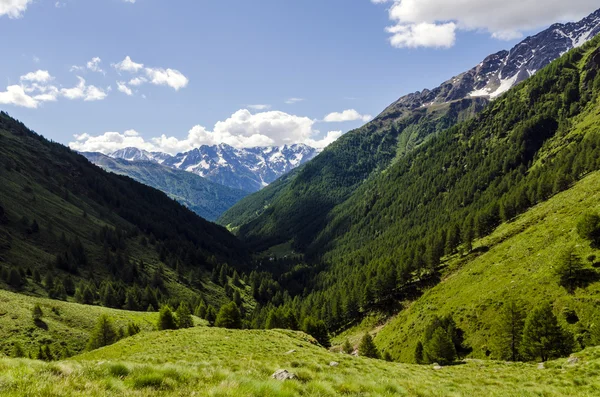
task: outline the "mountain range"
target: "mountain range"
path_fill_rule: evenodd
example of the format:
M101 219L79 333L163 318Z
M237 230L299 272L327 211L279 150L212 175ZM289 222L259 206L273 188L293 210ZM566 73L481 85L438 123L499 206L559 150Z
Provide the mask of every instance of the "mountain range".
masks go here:
M311 244L327 224L332 210L347 200L363 183L414 151L453 125L473 118L483 110L491 100L500 98L502 94L573 48L579 47L600 33L600 9L578 22L553 25L539 34L527 38L508 51L502 51L491 55L474 68L447 81L436 88L405 95L385 109L379 116L359 129L348 132L296 173L293 178L286 178L285 186L267 187L258 195L252 195L242 200L223 215L219 222L238 231L238 235L261 249L291 241L301 250Z
M315 149L303 144L286 145L282 146L245 148L240 149L224 144L210 146L204 145L190 151L178 154L173 156L165 153L144 151L136 148L124 148L108 155L111 157L131 161L152 161L168 167L193 173L215 183L250 193L258 191L274 181L281 176L315 157L319 152Z
M600 10L575 24L556 24L507 51L491 55L478 66L433 89L402 97L369 123L344 135L321 152L302 145L268 148L236 149L226 145L206 146L174 156L128 148L109 155L86 153L86 158L35 133L4 113L0 114L0 287L23 294L3 294L0 334L12 344L0 345L0 352L18 351L16 344L24 341L29 352L72 348L81 353L84 343L73 328L83 327L87 336L94 324L82 324L82 303L123 310L105 312L121 318L123 336L154 329L170 331L139 335L108 348L92 351L86 357L126 361L130 358L119 354L129 348L145 362L161 362L168 350L176 362L190 361L189 337L211 339L212 345L227 344L232 348L207 350L225 369L213 383L251 389L228 372L242 361L254 366L249 376L265 379L284 357L287 370L274 373L299 380L280 384L274 380L258 394L293 393L305 386L328 395L369 393L382 384L354 385L336 379L335 372L364 361L349 354L432 366L396 366L389 371L454 371L452 364L468 357L465 368L476 366L482 382L467 391L455 378L447 394L472 395L481 392L481 383L503 386L500 375L511 367L559 377L560 390L547 395L592 395L598 385L582 370L598 359L599 334L600 263ZM94 379L110 378L120 393L127 388L173 392L192 375L108 363L94 369ZM273 340L281 333L303 339L292 343L302 349L323 347L348 354L332 363L326 350L316 350L321 358L309 358L306 352L273 347ZM428 375L402 389L387 385L373 394L418 393L425 384L433 395L441 391ZM256 191L237 202L218 219L221 226L201 219L189 209L196 204L211 217L252 189ZM240 344L253 351L268 345L258 368L247 353L232 355ZM529 374L518 392L545 393ZM193 327L197 325L255 329L239 332ZM57 365L52 376L68 377L72 367ZM26 294L70 301L55 306ZM534 364L483 363L487 359L530 362ZM99 336L111 321L100 316ZM329 373L328 379L315 383L316 373ZM215 184L214 180L236 186L237 190ZM484 368L502 368L489 376ZM151 347L150 339L165 341ZM562 356L564 360L537 365Z
M106 170L117 174L129 176L135 180L162 191L206 220L215 221L228 209L249 193L244 191L224 186L210 181L195 174L162 165L145 157L143 152L135 149L137 157L130 161L111 157L98 153L80 153L90 161Z

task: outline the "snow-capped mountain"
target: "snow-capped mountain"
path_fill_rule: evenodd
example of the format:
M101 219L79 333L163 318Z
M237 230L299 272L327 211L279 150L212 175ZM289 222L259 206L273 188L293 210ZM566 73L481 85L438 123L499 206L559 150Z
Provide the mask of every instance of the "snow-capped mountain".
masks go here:
M600 33L600 9L589 16L578 22L563 24L555 24L538 34L527 38L508 51L501 51L489 56L474 68L449 80L432 90L427 89L403 97L386 109L385 113L394 113L469 98L483 98L493 100L570 50L582 45Z
M279 147L261 147L238 149L225 144L210 146L205 145L193 150L173 156L158 152L149 152L134 148L126 148L110 154L110 157L133 161L153 161L169 167L190 172L205 178L213 182L249 192L255 192L266 186L284 174L312 159L319 153L316 149L303 144L287 145Z

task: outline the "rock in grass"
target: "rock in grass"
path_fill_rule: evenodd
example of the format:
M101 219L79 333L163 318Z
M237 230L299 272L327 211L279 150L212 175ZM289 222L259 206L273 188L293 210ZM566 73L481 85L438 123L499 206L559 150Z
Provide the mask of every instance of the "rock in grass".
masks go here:
M282 381L295 379L298 377L294 374L289 372L289 371L282 369L275 371L271 378Z
M574 365L579 363L580 361L580 357L570 356L567 361L567 364L570 365Z
M339 363L334 361L333 361L328 364L332 367L336 367L339 366Z
M433 369L435 370L439 370L443 369L443 367L436 363L433 364Z

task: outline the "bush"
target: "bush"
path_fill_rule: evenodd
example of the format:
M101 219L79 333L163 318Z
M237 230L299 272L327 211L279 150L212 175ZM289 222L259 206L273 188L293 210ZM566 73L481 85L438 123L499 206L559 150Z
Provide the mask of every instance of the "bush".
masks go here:
M351 354L354 352L354 348L347 338L346 340L342 347L342 351L347 354Z
M193 320L188 306L185 302L181 302L178 308L175 313L177 322L179 328L190 328L194 326Z

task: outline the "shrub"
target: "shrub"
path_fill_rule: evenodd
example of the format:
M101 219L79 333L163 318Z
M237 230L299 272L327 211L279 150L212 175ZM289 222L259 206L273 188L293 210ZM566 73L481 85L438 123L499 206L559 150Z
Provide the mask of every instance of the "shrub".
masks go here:
M167 304L160 309L157 327L159 331L160 330L174 330L178 328L175 318L171 309Z
M358 350L360 356L377 359L380 358L380 354L370 334L367 332L362 339L359 345Z
M237 306L234 302L231 302L221 307L218 314L215 322L215 326L223 328L240 329L242 325L241 320L241 315Z
M117 341L117 333L114 327L112 320L108 316L103 314L98 319L87 346L88 350L92 350L96 349L113 344Z

